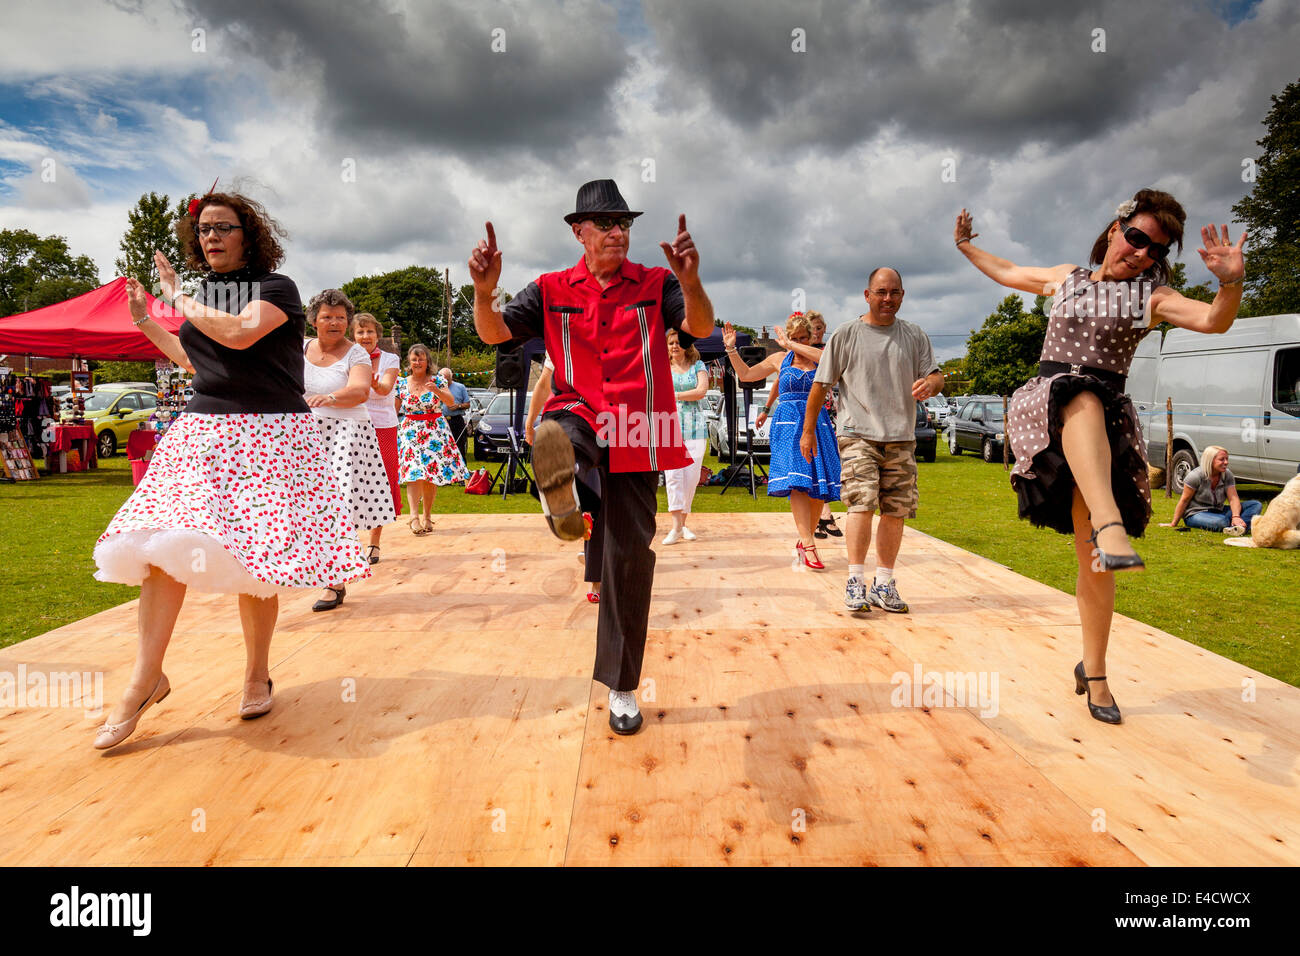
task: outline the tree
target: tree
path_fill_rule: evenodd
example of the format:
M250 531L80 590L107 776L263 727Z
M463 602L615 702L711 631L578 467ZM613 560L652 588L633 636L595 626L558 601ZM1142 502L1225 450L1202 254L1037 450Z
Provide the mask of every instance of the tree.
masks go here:
M41 237L28 230L7 230L0 230L0 317L32 310L63 301L97 288L100 284L97 269L89 256L73 256L64 238L57 236Z
M946 360L940 364L940 370L945 378L944 394L949 397L968 393L970 386L970 380L966 368L966 358L963 356Z
M176 270L183 284L198 278L198 274L185 264L181 244L174 230L175 223L186 214L189 196L172 209L168 195L151 192L141 196L136 205L128 214L128 226L118 246L122 254L114 263L118 275L134 277L143 283L147 288L154 289L156 281L156 270L153 259L155 250L162 251Z
M1254 166L1256 174L1251 194L1232 206L1234 214L1250 231L1246 249L1246 296L1242 313L1262 315L1300 311L1300 80L1287 85L1280 96L1271 96L1272 107L1262 122L1268 128L1265 136L1256 142L1264 151Z
M403 269L378 275L353 278L341 287L359 311L372 313L381 323L398 324L405 344L423 343L436 353L447 348L446 294L442 271L432 268L412 265ZM453 352L472 351L483 348L473 324L473 286L464 284L453 296L451 348Z
M1047 326L1047 316L1044 310L1047 297L1037 296L1033 309L1026 313L1020 295L1013 293L1005 297L986 319L982 327L969 337L965 368L973 392L989 394L1009 394L1035 375Z

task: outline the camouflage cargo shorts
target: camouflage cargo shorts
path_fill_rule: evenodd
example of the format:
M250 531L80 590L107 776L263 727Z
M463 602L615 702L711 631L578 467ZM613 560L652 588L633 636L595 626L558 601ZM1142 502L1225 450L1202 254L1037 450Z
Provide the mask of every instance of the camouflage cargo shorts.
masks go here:
M854 436L839 436L838 442L841 464L841 498L850 512L878 512L882 515L901 518L915 518L918 499L915 441L891 442L876 442Z

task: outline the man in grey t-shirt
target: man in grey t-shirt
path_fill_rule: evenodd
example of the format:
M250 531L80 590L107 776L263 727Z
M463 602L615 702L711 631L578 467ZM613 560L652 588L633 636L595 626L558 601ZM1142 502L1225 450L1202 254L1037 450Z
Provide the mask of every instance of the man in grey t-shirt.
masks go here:
M837 435L841 464L841 497L848 509L846 540L850 569L844 605L853 610L868 610L870 603L889 611L903 613L909 609L898 595L892 571L901 543L905 518L915 517L917 500L915 450L915 402L939 393L945 381L936 364L928 337L919 326L896 318L904 293L898 271L882 267L872 271L864 294L870 310L858 320L837 328L823 351L808 402L800 451L809 462L816 453L816 415L830 387L840 383ZM871 517L878 508L880 517L876 543L877 565L874 582L868 592L865 581L865 559L871 539Z

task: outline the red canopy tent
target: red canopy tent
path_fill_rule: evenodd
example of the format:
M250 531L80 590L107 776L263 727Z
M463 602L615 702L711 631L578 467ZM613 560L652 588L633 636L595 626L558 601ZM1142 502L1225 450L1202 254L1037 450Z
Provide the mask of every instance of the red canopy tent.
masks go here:
M132 322L128 304L125 278L118 278L109 284L61 303L0 319L0 354L37 356L49 358L82 358L102 360L150 361L165 357ZM146 292L151 317L166 329L175 333L183 321L171 307Z

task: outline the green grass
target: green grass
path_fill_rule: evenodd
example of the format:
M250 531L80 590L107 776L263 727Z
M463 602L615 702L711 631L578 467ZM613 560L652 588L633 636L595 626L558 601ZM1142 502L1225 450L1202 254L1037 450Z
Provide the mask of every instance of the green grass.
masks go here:
M1135 545L1148 564L1148 571L1118 576L1117 611L1300 687L1300 590L1293 586L1300 553L1224 547L1220 535L1198 531L1178 532L1156 525L1171 518L1174 501L1155 491L1153 524ZM0 646L15 643L136 597L137 588L95 582L92 550L97 537L132 490L129 465L122 455L103 461L97 472L44 477L34 482L0 486L0 547L6 558L3 610L0 614ZM1017 520L1015 495L1000 464L987 464L968 455L952 458L941 444L936 462L920 464L920 506L911 526L1071 594L1077 569L1070 539ZM537 513L537 503L525 494L470 496L458 487L439 490L435 513ZM737 487L722 495L715 486L698 490L692 509L699 512L764 511L788 515L787 500L767 497L761 487L757 501ZM1279 490L1273 486L1241 486L1242 497L1269 501ZM793 525L773 523L773 536L789 535ZM660 489L659 509L666 512L665 492ZM705 463L716 471L719 463L711 457ZM497 467L470 461L471 467Z

